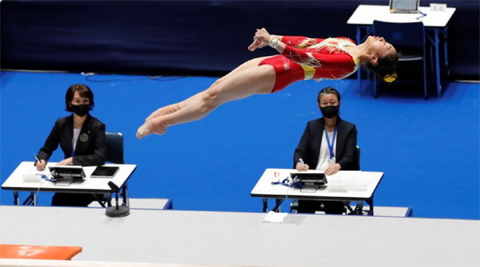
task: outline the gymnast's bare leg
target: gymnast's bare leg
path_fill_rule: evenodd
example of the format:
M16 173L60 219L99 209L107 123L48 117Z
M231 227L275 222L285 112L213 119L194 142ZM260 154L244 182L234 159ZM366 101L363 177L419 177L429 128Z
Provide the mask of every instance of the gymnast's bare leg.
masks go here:
M187 105L187 101L191 101L195 99L195 97L201 96L199 95L201 94L197 94L181 102L170 105L160 108L147 117L146 121L147 121L155 117L162 115L166 115L174 112L178 110L179 109L179 105L183 105L181 106ZM215 85L232 76L237 73L250 68L258 66L259 62L268 57L263 57L259 58L256 58L248 61L239 66L224 76L216 80L215 83L210 86L211 87Z
M233 71L218 80L207 89L181 102L158 109L147 118L145 123L137 130L137 138L142 138L153 133L158 134L164 134L168 126L199 120L207 115L220 105L230 101L242 99L255 94L269 94L274 86L276 75L272 66L268 65L257 66L265 58L257 58L244 63Z

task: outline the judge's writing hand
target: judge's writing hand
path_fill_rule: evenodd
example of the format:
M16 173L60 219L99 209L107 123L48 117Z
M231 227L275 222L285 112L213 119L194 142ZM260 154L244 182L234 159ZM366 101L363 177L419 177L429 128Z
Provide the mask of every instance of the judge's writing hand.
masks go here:
M44 170L46 165L46 161L42 159L38 160L40 161L37 161L35 165L37 170L39 171L43 171Z
M303 164L300 162L298 162L296 166L296 170L299 171L308 171L309 167L309 165L307 164Z

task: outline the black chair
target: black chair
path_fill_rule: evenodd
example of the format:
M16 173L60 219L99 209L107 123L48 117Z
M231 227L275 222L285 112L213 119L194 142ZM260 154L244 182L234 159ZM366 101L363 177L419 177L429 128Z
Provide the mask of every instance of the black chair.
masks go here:
M112 163L120 164L124 164L123 134L122 133L116 132L106 132L106 144L107 150L106 161ZM100 195L94 194L101 206L105 207L107 204L109 208L111 204L112 194L106 194Z
M418 61L422 62L423 68L424 98L428 99L426 64L426 40L425 27L421 21L417 22L398 23L379 21L375 20L373 23L373 34L382 37L394 46L399 54L399 62L414 62ZM378 98L377 78L374 76L374 96Z
M353 166L352 170L360 170L360 150L359 146L356 146L356 148L354 158L354 162L355 166Z
M122 133L116 132L106 132L106 140L107 152L106 161L109 162L119 164L124 164L124 154L123 141L123 137Z

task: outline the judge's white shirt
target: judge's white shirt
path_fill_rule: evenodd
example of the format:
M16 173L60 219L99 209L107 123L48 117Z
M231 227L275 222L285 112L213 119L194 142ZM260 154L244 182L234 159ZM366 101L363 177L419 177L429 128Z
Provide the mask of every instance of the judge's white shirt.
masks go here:
M333 139L334 132L329 132L323 131L322 140L320 147L320 150L319 154L318 163L316 167L316 170L324 170L330 166L329 164L330 158L330 153L325 133L327 133L330 141L331 143ZM333 146L333 150L334 156L335 157L337 138L335 138ZM338 131L337 134L338 136Z
M73 140L72 141L73 145L73 149L75 152L77 142L79 135L79 134L81 130L80 128L74 128Z

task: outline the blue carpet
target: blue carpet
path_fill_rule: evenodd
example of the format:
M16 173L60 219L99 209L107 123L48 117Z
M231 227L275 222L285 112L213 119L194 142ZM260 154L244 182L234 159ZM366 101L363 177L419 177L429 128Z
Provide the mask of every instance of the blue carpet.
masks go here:
M294 150L308 121L319 117L316 101L317 92L325 86L333 86L342 93L341 117L358 126L362 171L385 171L385 176L375 195L375 205L412 207L415 217L480 219L479 144L479 84L450 83L442 98L423 99L421 89L412 94L397 88L384 90L378 99L373 99L370 87L358 88L356 80L347 80L317 83L313 81L299 82L278 93L262 96L256 96L223 105L203 120L170 128L165 136L152 136L142 140L135 139L136 130L150 113L158 107L182 100L208 87L216 79L207 77L156 77L113 75L97 75L88 77L78 74L5 72L1 72L1 139L0 154L2 183L21 161L33 161L33 156L43 144L57 118L68 115L64 110L64 96L67 88L73 83L85 83L94 90L96 106L92 114L107 125L107 131L122 132L125 136L125 157L127 163L136 163L138 167L129 184L131 197L160 198L172 198L175 209L196 210L261 212L261 199L251 197L250 192L266 167L291 168ZM1 190L0 204L11 204L13 197L11 192ZM40 205L49 205L51 193L40 193ZM51 160L61 160L63 153L58 149Z

